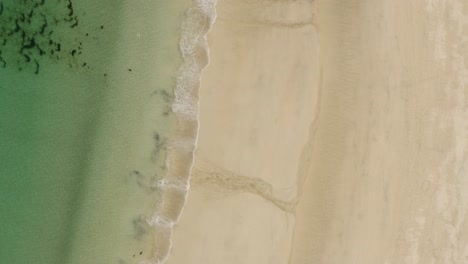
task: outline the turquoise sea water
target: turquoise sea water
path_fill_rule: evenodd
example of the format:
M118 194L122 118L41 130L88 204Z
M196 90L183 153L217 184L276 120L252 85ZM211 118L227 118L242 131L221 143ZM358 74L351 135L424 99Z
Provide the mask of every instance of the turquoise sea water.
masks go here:
M173 128L174 119L170 110L173 94L175 74L181 62L178 47L180 23L190 1L163 4L156 1L139 1L137 5L119 0L98 1L4 0L0 2L0 251L0 263L18 264L89 263L135 263L150 257L153 237L147 222L160 195L152 183L163 177L165 170L166 142Z

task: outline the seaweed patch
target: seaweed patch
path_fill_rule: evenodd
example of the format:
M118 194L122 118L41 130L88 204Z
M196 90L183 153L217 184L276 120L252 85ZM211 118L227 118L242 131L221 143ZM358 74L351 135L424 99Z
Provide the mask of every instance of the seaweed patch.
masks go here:
M133 231L133 238L137 240L142 240L149 232L149 227L147 223L146 218L143 216L137 216L139 217L135 217L132 221Z
M35 74L39 74L44 59L58 62L64 60L72 67L78 65L76 57L81 54L82 42L74 41L66 41L62 38L69 38L78 35L77 29L79 20L77 13L74 9L73 0L58 0L54 1L40 0L18 0L9 4L0 0L0 68L12 67L20 71L24 69ZM58 34L58 31L62 32L62 35Z

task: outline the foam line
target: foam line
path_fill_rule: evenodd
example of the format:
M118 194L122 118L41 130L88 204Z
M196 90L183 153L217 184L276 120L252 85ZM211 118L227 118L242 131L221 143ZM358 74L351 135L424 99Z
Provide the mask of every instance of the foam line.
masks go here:
M167 171L165 177L155 184L162 192L161 199L154 214L146 222L154 228L154 241L155 247L152 259L143 261L138 264L163 264L169 256L172 245L171 237L174 225L177 223L184 208L190 186L189 182L192 171L199 130L199 99L198 92L201 80L201 72L209 63L209 51L206 37L216 19L216 0L194 0L192 7L187 10L185 21L183 22L179 45L183 62L178 71L176 79L175 98L171 108L177 119L177 129L168 146L167 165Z

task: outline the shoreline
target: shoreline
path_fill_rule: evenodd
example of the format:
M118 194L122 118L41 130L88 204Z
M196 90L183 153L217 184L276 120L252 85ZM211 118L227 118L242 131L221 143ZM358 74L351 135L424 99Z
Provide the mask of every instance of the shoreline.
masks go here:
M201 80L201 72L209 65L209 49L206 42L206 37L216 19L215 0L194 0L191 7L186 11L179 43L179 48L184 62L179 68L176 79L175 97L172 106L172 111L176 116L176 127L175 135L171 137L169 141L166 162L167 171L165 177L157 182L156 186L162 191L161 198L154 213L147 223L154 228L155 251L152 259L140 262L141 264L158 263L165 263L169 256L172 248L172 234L174 226L178 221L183 212L188 194L190 190L190 179L193 167L194 153L197 147L199 128L199 98L198 92Z
M168 2L143 0L137 4L122 0L69 2L60 3L0 3L0 12L6 21L0 60L0 108L4 125L0 127L3 182L0 187L2 222L6 232L2 237L0 260L13 263L227 264L404 263L468 263L468 139L468 71L467 6L461 0L441 1L413 0L409 6L406 1L272 0L180 0Z
M167 263L286 263L289 257L295 220L293 213L299 191L297 184L301 177L297 162L309 135L310 126L316 118L314 114L320 67L315 55L319 51L315 39L315 31L312 25L313 13L310 2L296 2L290 10L281 13L283 3L277 3L265 10L260 2L252 6L234 1L224 1L217 4L218 18L208 36L211 57L209 66L203 72L200 93L200 133L191 180L190 194L179 222L174 229L173 249ZM266 15L261 22L257 21L259 11ZM303 89L304 85L311 89Z

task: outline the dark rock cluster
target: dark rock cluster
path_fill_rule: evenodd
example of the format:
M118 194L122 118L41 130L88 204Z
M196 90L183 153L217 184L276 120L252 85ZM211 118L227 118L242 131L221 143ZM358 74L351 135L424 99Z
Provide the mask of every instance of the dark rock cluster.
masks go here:
M47 57L55 61L72 58L81 54L82 46L81 41L72 45L63 43L61 38L53 32L59 28L66 28L72 30L78 26L78 16L74 9L72 0L16 0L14 4L7 6L6 1L0 0L0 68L13 67L20 71L24 69L28 69L39 75L41 63Z

